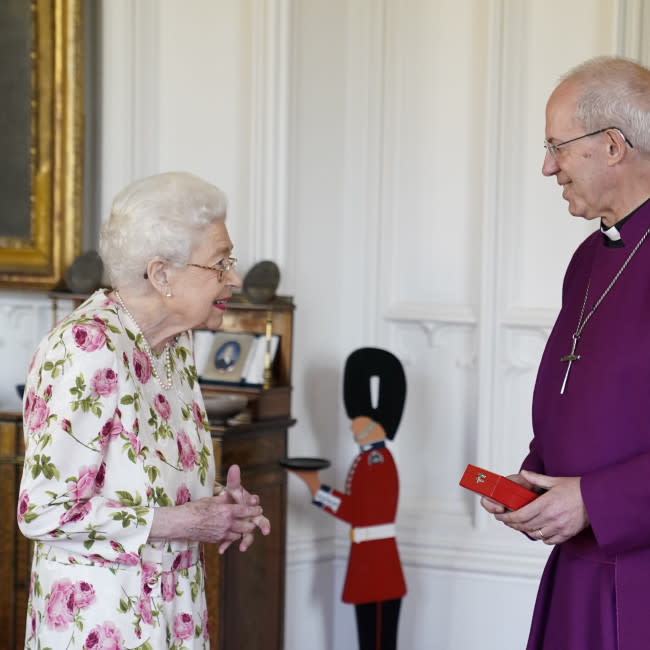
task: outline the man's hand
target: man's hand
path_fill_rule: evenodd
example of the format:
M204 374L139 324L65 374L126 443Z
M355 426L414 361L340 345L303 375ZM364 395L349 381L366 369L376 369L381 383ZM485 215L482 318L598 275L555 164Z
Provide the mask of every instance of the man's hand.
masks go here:
M589 520L580 491L580 477L553 477L522 470L521 474L507 477L537 492L544 491L538 498L516 511L509 511L490 499L482 499L482 506L494 515L497 520L514 529L526 533L531 539L541 540L546 544L552 545L561 543L573 537L589 525Z
M481 499L481 506L491 514L501 514L507 512L508 510L504 505L488 497L483 496ZM520 474L514 474L506 477L504 477L532 491L539 491L534 485L527 480Z

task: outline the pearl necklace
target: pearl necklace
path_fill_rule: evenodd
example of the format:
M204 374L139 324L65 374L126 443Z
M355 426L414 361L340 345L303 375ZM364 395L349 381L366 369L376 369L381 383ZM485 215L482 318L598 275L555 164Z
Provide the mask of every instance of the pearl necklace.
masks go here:
M148 342L144 336L134 317L128 309L125 304L117 289L115 289L114 294L122 309L131 320L135 327L136 331L140 336L142 341L142 347L150 362L151 370L153 376L163 390L167 390L171 389L173 382L171 358L171 349L167 342L163 351L164 357L164 365L166 381L163 381L156 368L156 360L152 350Z

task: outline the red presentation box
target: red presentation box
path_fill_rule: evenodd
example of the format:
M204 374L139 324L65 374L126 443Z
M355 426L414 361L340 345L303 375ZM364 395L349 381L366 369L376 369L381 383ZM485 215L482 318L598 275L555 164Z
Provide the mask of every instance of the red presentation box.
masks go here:
M507 478L470 464L469 463L459 483L463 487L488 497L500 503L510 510L516 510L531 502L539 495Z

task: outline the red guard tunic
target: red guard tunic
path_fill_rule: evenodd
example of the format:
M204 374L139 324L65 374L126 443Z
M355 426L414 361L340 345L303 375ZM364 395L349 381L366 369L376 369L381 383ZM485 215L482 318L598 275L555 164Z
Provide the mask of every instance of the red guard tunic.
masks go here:
M358 537L368 537L367 541L352 542L342 600L347 603L360 604L402 598L407 592L393 528L398 503L399 483L397 469L391 453L383 441L361 446L361 452L354 460L347 476L345 494L324 485L320 488L313 502L337 518L352 525L351 539L359 526Z

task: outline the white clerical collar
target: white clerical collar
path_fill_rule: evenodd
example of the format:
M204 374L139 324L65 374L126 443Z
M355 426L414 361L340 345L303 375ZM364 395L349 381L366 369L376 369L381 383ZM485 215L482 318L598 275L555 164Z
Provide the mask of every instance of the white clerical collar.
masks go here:
M605 227L601 221L600 231L611 241L617 241L621 240L621 235L619 230L616 225L616 224L608 228Z
M623 247L624 245L622 240L621 233L623 227L639 209L641 207L650 200L649 198L646 202L628 214L623 218L610 227L605 226L601 217L601 222L600 229L605 239L605 244L609 247Z

